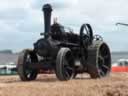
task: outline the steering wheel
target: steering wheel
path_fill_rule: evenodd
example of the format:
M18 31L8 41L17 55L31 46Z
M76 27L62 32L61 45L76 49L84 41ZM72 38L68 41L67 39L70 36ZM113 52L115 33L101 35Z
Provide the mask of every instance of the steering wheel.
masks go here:
M93 39L96 41L103 41L103 40L102 36L95 34L97 35L94 35Z
M80 29L80 42L82 46L88 45L92 44L93 38L93 31L90 24L83 24Z

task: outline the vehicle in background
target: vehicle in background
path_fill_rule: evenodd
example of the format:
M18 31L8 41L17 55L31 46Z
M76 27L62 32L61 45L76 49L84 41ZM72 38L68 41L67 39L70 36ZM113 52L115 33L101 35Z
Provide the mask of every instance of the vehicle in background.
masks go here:
M128 72L128 59L119 59L116 63L112 64L112 68L111 71L114 72Z
M17 74L17 68L15 63L11 62L10 62L6 64L1 64L0 67L0 75L13 75Z

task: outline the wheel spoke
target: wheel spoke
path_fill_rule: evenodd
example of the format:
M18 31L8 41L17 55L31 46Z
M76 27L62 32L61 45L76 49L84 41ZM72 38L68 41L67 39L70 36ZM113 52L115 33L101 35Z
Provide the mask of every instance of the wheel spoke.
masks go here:
M31 60L30 55L27 55L26 62L31 62Z
M104 76L105 75L104 71L101 71L101 75Z
M101 69L99 69L99 71L100 75L104 76L105 74L103 70Z
M69 64L70 61L69 58L66 58L63 63L64 65L64 71L67 78L70 78L71 77L73 73L73 69Z
M108 59L109 55L105 55L104 58L104 59Z
M26 69L25 73L27 77L32 73L32 71L28 69Z
M64 59L63 64L64 66L68 66L68 63L66 59Z
M70 78L70 75L66 69L65 71L65 75L69 78Z
M103 67L108 70L109 70L109 67L108 66L103 64L102 67Z
M72 68L68 66L66 66L66 70L67 69L71 71L73 71L73 68Z
M99 59L102 60L104 60L104 58L100 55L99 54Z
M31 64L31 60L30 55L27 55L25 63L26 63L26 67L28 64Z
M68 63L64 65L64 69L65 75L68 77L66 78L70 78L73 72L73 68L71 68L68 64ZM66 60L66 62L67 62L67 61Z

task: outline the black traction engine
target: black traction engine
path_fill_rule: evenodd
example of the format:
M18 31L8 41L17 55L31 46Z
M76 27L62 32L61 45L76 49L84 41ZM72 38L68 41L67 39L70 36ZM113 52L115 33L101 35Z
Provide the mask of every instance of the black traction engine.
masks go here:
M111 69L111 56L109 48L107 44L105 43L100 35L93 35L93 31L90 24L84 24L81 26L79 34L75 34L72 30L65 30L65 27L56 22L55 21L53 25L51 25L51 16L52 8L50 4L45 4L42 9L44 13L44 33L41 33L42 37L34 43L34 48L30 50L31 49L26 49L22 51L19 55L17 67L18 69L18 73L21 79L21 80L26 81L35 80L39 72L39 70L54 70L55 73L58 79L62 81L71 79L76 77L77 74L86 72L90 74L91 78L98 78L103 77L109 74Z

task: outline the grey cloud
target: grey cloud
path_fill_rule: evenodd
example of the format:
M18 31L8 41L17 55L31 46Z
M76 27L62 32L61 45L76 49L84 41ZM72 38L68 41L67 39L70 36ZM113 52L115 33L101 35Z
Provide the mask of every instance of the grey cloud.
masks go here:
M114 51L127 50L128 46L127 36L128 34L128 29L127 27L115 26L116 21L117 22L123 22L127 23L128 21L128 15L127 11L128 7L127 5L128 1L126 0L75 0L27 0L29 1L24 0L19 2L19 3L15 0L11 1L7 0L5 1L11 2L11 6L6 6L6 8L1 10L0 11L0 35L1 33L0 39L0 43L2 46L0 49L5 49L3 48L9 47L14 50L20 50L24 48L32 47L33 42L35 42L39 37L39 33L44 31L43 30L43 18L41 10L43 4L48 3L52 4L54 9L52 18L54 17L58 17L58 21L62 24L70 27L74 29L75 32L79 33L79 29L82 23L89 23L92 25L95 34L101 34L104 38L105 41L109 44L112 51ZM12 46L7 46L9 45L8 41L9 39Z
M28 14L26 10L22 8L8 8L8 9L1 11L0 12L0 19L1 19L10 20L8 19L14 20L26 18L24 17Z
M63 10L64 8L68 8L72 5L68 2L66 1L68 0L44 0L42 3L42 0L37 0L39 1L33 1L32 7L37 9L41 9L43 5L48 3L51 4L54 9L59 10Z

